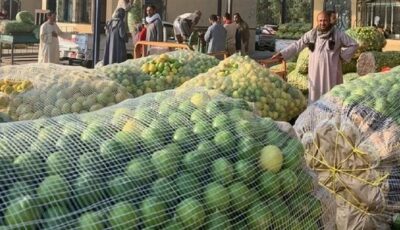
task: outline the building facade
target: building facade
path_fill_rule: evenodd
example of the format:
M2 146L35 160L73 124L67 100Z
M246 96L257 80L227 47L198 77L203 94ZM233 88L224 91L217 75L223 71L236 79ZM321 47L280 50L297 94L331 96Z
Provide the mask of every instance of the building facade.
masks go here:
M91 10L93 6L94 0L42 0L42 9L49 9L57 12L57 16L58 24L63 31L69 32L92 33L93 30ZM208 19L211 14L217 14L218 8L218 1L210 0L193 0L188 4L189 1L185 0L142 0L143 5L153 4L157 6L158 10L162 16L163 20L171 22L180 14L196 10L200 10L203 14L198 26L204 30L209 24ZM232 13L239 12L244 20L248 23L251 30L250 44L254 44L255 39L256 17L257 5L255 0L242 1L224 0L220 0L221 15L228 11L229 3L232 3ZM103 25L107 20L110 19L117 5L118 0L100 0L102 7L101 21ZM254 46L250 46L250 51L254 50Z
M393 50L400 51L400 0L367 0L369 1L361 0L314 0L314 23L316 23L316 15L322 10L335 10L338 15L338 22L339 28L346 29L356 26L377 26L387 31L387 44L383 50Z
M28 11L34 14L36 9L41 9L42 5L42 1L22 0L0 0L0 7L5 9L8 13L8 15L12 17L11 18L13 21L15 18L15 16L19 11L24 10Z
M319 11L324 10L334 10L338 13L339 19L339 27L344 30L356 26L366 26L373 25L375 18L380 17L380 26L389 30L390 32L385 50L400 50L400 0L313 0L313 20L316 24L316 16ZM202 11L203 15L198 26L204 29L208 26L208 17L212 14L217 14L219 9L222 15L231 9L232 13L239 12L244 20L248 23L251 29L251 40L250 44L254 44L256 23L257 7L257 0L248 0L244 1L234 0L221 0L217 1L211 0L142 0L143 5L153 4L157 6L158 10L165 21L171 22L179 15L186 12L192 12L197 9ZM21 0L21 6L25 9L34 12L35 8L49 9L56 11L58 14L58 25L65 31L70 32L91 33L93 29L92 21L92 9L94 0L49 0L35 1ZM101 22L104 23L110 18L117 5L118 0L100 0L102 7Z

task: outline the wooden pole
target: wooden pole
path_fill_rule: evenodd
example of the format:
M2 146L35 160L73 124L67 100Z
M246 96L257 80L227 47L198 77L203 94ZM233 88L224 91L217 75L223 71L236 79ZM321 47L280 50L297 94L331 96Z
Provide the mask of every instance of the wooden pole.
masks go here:
M233 11L232 13L233 10L233 6L232 8L233 4L233 0L228 0L228 14L229 12L232 16Z
M94 22L93 20L94 25L93 38L93 67L95 66L98 61L99 57L99 53L100 37L100 33L101 13L101 8L102 8L100 0L95 0L93 10L94 18L93 16Z
M13 0L9 0L9 20L12 20L12 15L13 7L12 6L14 1Z
M222 0L218 0L217 10L217 14L218 16L222 16Z

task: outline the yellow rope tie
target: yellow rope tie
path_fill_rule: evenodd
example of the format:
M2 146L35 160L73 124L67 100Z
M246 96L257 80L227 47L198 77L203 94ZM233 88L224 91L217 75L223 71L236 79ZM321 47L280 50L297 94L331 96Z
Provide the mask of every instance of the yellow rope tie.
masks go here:
M364 209L359 207L360 206L354 205L354 204L350 202L345 198L341 195L337 193L333 190L325 185L321 183L318 184L323 187L329 191L331 193L335 195L335 197L337 197L341 199L348 204L354 208L358 210L365 215L370 216L379 215L377 214L369 213L368 208Z
M364 159L364 155L365 156L369 154L365 153L361 150L353 145L342 130L337 129L338 134L340 134L347 144L352 147L352 153L354 153L358 156L359 156L362 161L367 164L370 165L369 162ZM350 154L349 157L351 156Z
M369 212L368 208L362 208L360 207L362 203L358 200L356 194L353 193L343 181L340 175L345 175L353 178L357 180L366 185L376 187L380 186L383 182L385 180L389 177L390 173L387 173L383 176L379 177L375 180L371 181L366 180L357 176L353 175L352 172L361 172L371 170L373 169L368 161L364 157L368 155L368 153L366 153L360 149L354 146L351 142L341 130L337 130L338 134L335 139L335 155L334 166L331 166L324 156L326 155L319 147L315 140L313 141L313 145L320 154L319 155L321 159L317 158L308 151L305 152L315 161L327 168L323 168L313 167L314 170L322 172L329 171L329 175L324 182L324 183L319 182L319 184L330 192L361 212L366 215L376 215ZM345 140L348 145L352 147L352 152L342 161L336 166L337 159L336 158L337 155L338 139L340 135ZM368 167L359 169L339 169L346 161L348 161L353 154L358 157L364 162L368 165ZM333 183L333 188L328 187L324 184L331 180L338 182L343 186L345 191L358 203L354 204L338 193L336 191L336 183Z
M327 179L323 182L326 183L331 179L332 177L334 181L338 181L345 189L354 199L355 200L357 200L356 196L352 193L352 192L341 179L340 177L340 173L343 173L341 169L338 169L329 165L326 161L324 162L312 156L312 158L319 162L325 166L326 166L328 170L329 172L330 170L330 177L326 178ZM336 192L336 183L333 183L333 188L328 190L335 191L333 192L335 195L339 195ZM327 170L321 170L320 168L320 171L327 171ZM318 146L315 147L318 148ZM326 187L328 186L323 186ZM358 203L360 203L359 201Z
M339 169L329 165L326 161L318 159L310 154L306 155L310 155L313 159L326 167L326 169L322 168L313 168L317 171L329 171L335 176L336 174L340 174L340 173L351 177L354 178L367 185L370 185L375 187L380 185L390 174L388 173L381 177L380 177L373 181L368 181L353 175L353 174L347 172L351 172L366 171L371 170L371 168L355 169Z

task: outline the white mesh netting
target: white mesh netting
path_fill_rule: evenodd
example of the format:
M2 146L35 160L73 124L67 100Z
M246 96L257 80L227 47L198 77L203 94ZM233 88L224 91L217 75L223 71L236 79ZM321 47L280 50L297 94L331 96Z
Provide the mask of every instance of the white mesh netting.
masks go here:
M131 96L124 87L93 71L80 67L65 66L53 64L27 64L22 66L5 66L0 68L0 110L3 115L14 121L36 119L46 117L54 117L62 114L77 113L82 113L90 111L94 111L120 102Z
M306 149L305 156L307 165L317 173L320 184L336 196L337 206L336 224L338 229L390 229L394 218L400 211L400 171L399 164L400 112L399 108L400 80L398 73L392 72L384 74L372 74L349 82L334 88L320 100L313 104L300 116L295 125L295 129Z
M276 75L270 73L267 69L248 57L244 57L239 55L234 55L222 61L215 67L208 70L208 72L199 75L191 80L184 83L180 88L204 87L211 89L218 90L230 97L236 98L240 98L252 103L256 109L264 117L270 117L276 120L289 121L299 115L306 107L306 100L302 93L297 89L285 82Z
M122 63L105 66L95 69L100 73L119 83L127 88L128 92L137 97L147 93L158 92L169 89L173 89L185 82L201 73L206 72L208 69L217 65L219 61L214 57L196 52L183 50L179 50L165 54L149 56L137 59L128 60Z
M270 119L256 116L245 101L230 99L215 92L190 89L148 94L139 98L126 100L120 104L89 113L65 115L53 118L0 124L0 225L7 229L226 229L333 229L335 212L329 195L314 185L314 177L303 168L301 157L304 151L300 142L278 127L290 129L290 125L279 125Z

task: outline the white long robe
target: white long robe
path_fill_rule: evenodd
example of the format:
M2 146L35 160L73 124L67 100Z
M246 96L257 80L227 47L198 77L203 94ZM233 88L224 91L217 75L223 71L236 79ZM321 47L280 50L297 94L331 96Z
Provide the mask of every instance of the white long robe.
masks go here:
M308 71L309 79L308 83L309 93L308 99L310 104L311 103L317 100L336 85L343 83L342 72L342 61L346 62L350 61L358 47L357 42L341 31L335 29L333 37L335 42L334 50L329 49L329 39L324 39L319 36L317 36L315 43L315 48L313 52L309 51L309 60ZM312 30L305 34L297 41L288 46L288 47L280 52L285 60L286 60L293 56L297 53L306 48L308 43L313 40L313 35Z
M40 28L40 41L38 58L38 62L41 63L59 63L60 54L59 47L59 42L58 37L54 37L52 36L52 32L56 32L58 36L65 37L65 35L59 28L55 22L52 26L47 20Z

